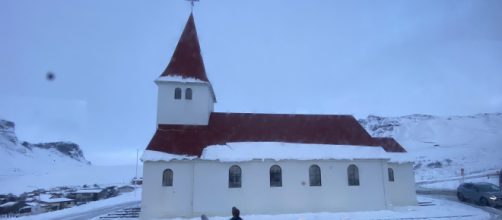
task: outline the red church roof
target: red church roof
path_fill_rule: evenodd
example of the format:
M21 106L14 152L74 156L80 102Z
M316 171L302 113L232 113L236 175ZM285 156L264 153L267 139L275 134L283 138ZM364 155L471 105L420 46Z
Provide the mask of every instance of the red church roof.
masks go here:
M270 114L230 113L212 113L207 126L195 125L159 125L157 131L147 147L148 150L159 151L174 154L201 156L203 148L212 145L223 145L230 142L276 142L322 144L340 145L381 146L388 152L407 152L393 138L374 138L369 135L353 116L345 115L304 115Z
M205 70L198 39L194 21L193 14L190 14L189 18L170 61L167 67L161 75L162 76L180 76L184 78L193 78L208 82L209 82Z

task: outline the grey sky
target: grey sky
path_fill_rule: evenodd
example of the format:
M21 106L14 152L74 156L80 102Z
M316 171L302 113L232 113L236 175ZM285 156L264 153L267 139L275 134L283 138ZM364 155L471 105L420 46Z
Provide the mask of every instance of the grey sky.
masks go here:
M292 113L352 114L360 118L370 114L393 116L417 113L440 115L458 115L502 111L502 1L495 0L477 1L444 0L418 1L273 1L266 0L238 1L223 0L216 1L202 0L193 8L207 74L214 87L218 100L216 111ZM153 80L161 74L168 62L190 12L189 3L181 0L158 0L140 1L118 0L51 0L47 1L13 0L1 0L0 5L0 117L17 122L17 133L21 139L33 142L67 140L79 143L90 160L99 164L134 163L135 149L144 149L155 130L156 100L156 87ZM56 74L55 81L46 81L45 76L49 70Z

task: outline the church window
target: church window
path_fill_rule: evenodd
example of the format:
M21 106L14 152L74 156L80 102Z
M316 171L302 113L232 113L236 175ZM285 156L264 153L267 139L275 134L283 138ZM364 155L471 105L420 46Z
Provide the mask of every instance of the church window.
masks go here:
M273 187L282 187L282 172L281 167L277 165L273 165L270 169L270 186Z
M317 165L311 165L309 169L309 172L310 186L321 186L321 171L319 166Z
M390 182L394 182L394 172L392 168L388 168L388 178Z
M173 184L173 171L170 169L166 169L165 171L164 169L162 181L162 186L172 186Z
M239 166L235 165L234 165L230 167L229 172L229 188L241 188L241 169Z
M192 90L191 88L187 88L185 91L185 99L188 100L192 100Z
M357 166L353 164L352 164L347 167L348 178L348 185L351 186L358 186L360 185L359 180L359 175Z
M182 91L181 88L175 88L175 92L174 97L176 99L181 99L182 93L181 95Z

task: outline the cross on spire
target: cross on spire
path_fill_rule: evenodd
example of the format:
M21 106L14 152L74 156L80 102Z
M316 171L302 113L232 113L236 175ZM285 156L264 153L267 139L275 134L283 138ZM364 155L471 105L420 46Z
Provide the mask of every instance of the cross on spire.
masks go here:
M194 2L198 2L200 0L187 0L185 1L189 1L191 5L191 11L193 11L194 3Z

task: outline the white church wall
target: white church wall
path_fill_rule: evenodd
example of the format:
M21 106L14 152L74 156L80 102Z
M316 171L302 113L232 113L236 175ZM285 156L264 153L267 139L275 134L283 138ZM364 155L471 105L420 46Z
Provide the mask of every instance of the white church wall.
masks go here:
M211 216L229 216L231 207L235 206L241 209L242 214L276 214L287 213L379 210L388 208L386 204L397 206L416 204L412 163L389 163L383 159L333 160L308 161L294 160L257 160L241 162L224 162L194 159L196 160L174 160L167 162L155 162L145 161L144 166L144 180L141 219L177 217L192 217L204 214ZM229 168L233 165L238 165L242 171L242 188L228 188ZM282 172L282 187L270 187L269 174L271 165L280 165ZM321 170L321 186L309 186L309 167L314 164L318 165ZM360 186L348 186L347 166L354 163L358 167ZM168 168L173 170L173 187L162 186L162 172ZM393 167L395 176L395 182L388 182L387 167Z
M386 198L384 192L383 174L381 167L385 160L357 160L353 161L345 160L302 161L294 160L286 160L280 161L262 160L237 163L224 163L213 161L197 161L194 168L194 217L201 214L212 215L229 215L231 206L240 207L242 214L270 214L333 211L371 210L386 209ZM242 171L242 188L228 188L228 170L233 165L238 165ZM282 187L270 187L269 172L270 167L275 164L282 168ZM360 186L348 186L347 173L347 167L351 164L355 164L359 167ZM309 186L309 167L316 163L321 169L321 186Z
M214 102L209 83L184 82L156 81L158 88L157 124L170 124L203 125L207 125L210 114L213 110L214 106ZM174 99L175 92L175 88L181 88L182 92L181 99ZM185 99L186 88L192 88L192 99L190 100Z
M145 161L144 163L142 200L141 207L141 214L140 219L144 220L149 219L177 216L192 216L192 200L193 178L193 163L187 161L157 162ZM162 186L162 175L165 169L169 169L173 170L173 186Z
M404 206L415 205L417 204L416 197L415 181L414 176L413 167L413 163L388 163L388 167L392 168L394 171L394 182L388 181L388 175L386 174L389 196L390 201L393 206Z

